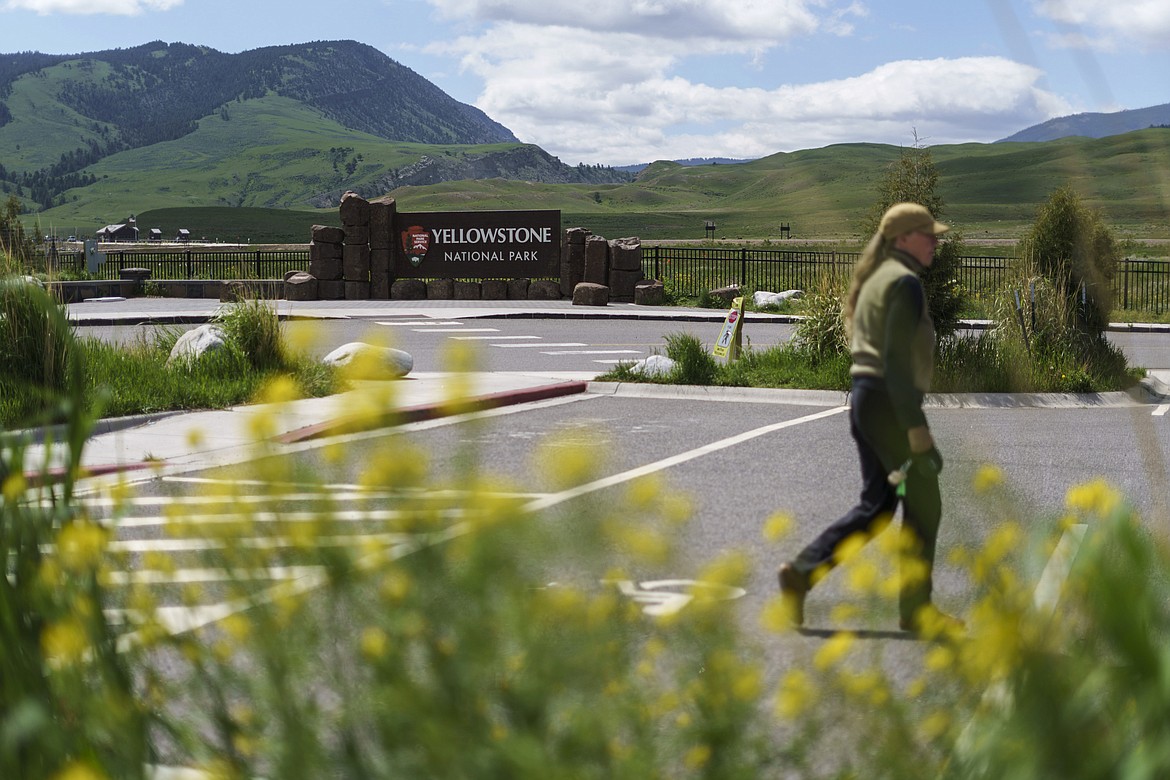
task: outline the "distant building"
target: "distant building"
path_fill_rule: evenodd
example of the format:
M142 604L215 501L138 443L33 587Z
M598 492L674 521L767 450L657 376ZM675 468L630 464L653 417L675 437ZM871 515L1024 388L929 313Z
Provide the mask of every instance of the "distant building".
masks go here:
M157 228L151 228L149 232L148 240L152 242L162 242L162 233L161 229Z
M185 243L190 240L190 231L187 229L179 229L178 234L175 239L175 241Z
M108 225L97 232L96 236L99 241L108 242L137 242L140 234L135 221L132 216L127 222L122 224Z

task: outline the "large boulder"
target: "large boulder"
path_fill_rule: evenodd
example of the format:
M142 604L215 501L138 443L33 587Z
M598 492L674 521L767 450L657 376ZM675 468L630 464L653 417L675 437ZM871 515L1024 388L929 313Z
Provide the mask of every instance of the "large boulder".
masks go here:
M311 301L318 300L318 280L310 274L303 272L292 272L284 279L284 298L289 301Z
M344 370L352 379L371 379L376 380L400 378L407 375L413 368L413 358L411 354L401 350L359 342L351 342L338 347L323 358L324 363Z
M580 282L574 288L572 298L573 305L606 306L609 301L610 290L608 286L587 282Z
M528 287L528 300L559 300L562 296L560 283L555 281L542 279L536 279L531 281Z
M753 293L753 304L757 307L762 307L772 305L780 305L790 300L799 299L804 294L799 290L789 290L778 293L765 291L757 291Z
M665 305L666 301L665 290L663 282L659 280L642 280L636 284L634 292L634 303L637 305L647 305L656 306Z
M189 364L197 361L204 355L225 348L227 344L226 334L218 324L208 323L183 333L176 342L171 351L166 364L183 363Z

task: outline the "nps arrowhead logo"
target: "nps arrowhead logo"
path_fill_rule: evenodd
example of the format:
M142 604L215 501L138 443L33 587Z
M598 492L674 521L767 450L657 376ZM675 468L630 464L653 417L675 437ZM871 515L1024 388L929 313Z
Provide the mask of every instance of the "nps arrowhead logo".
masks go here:
M431 235L429 231L422 226L414 225L401 232L402 247L412 266L418 267L425 257L430 247Z

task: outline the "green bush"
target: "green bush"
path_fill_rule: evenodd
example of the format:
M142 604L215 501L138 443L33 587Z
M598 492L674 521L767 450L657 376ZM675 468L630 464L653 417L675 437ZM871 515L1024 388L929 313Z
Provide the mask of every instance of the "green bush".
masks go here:
M1064 327L1089 335L1100 334L1108 325L1113 303L1112 281L1121 255L1121 248L1100 214L1088 208L1077 193L1066 185L1057 189L1040 209L1030 231L1021 242L1020 249L1025 276L1036 275L1049 281L1057 294L1066 300Z
M719 372L719 365L702 341L692 334L682 333L666 334L666 356L677 362L671 379L677 384L711 385Z
M254 368L261 371L286 368L286 360L283 350L282 327L273 302L257 299L246 299L227 305L218 312L215 319L223 328L229 341L241 349Z
M824 359L849 354L849 344L842 312L847 282L828 277L820 277L814 289L805 293L801 300L804 319L797 323L792 342L794 347L815 359Z
M6 422L17 419L35 419L50 411L63 395L75 373L76 346L73 327L62 311L40 285L21 277L0 278L0 387L4 388L0 405L0 421Z

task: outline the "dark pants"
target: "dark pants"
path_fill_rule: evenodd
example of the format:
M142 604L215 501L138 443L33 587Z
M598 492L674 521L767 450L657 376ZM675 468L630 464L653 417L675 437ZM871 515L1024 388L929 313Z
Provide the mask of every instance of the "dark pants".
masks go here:
M839 544L852 535L861 532L869 534L882 522L891 518L899 503L896 487L889 484L888 475L910 457L906 430L899 426L883 382L873 378L860 378L853 381L851 417L851 432L858 448L863 486L858 504L826 529L798 555L793 565L811 583L836 563L832 555ZM916 544L911 552L927 565L925 580L907 583L904 576L900 596L900 611L903 621L912 621L917 610L930 603L932 590L931 574L941 513L941 500L937 475L920 473L919 469L911 468L908 473L905 496L902 500L903 527L913 532Z

